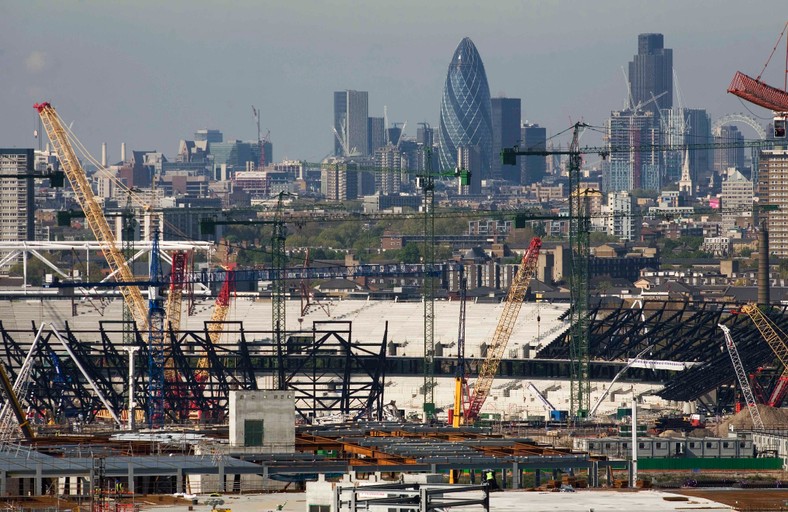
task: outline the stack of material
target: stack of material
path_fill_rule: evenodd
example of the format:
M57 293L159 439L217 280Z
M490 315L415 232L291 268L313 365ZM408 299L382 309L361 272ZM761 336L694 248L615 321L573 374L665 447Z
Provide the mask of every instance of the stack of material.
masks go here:
M769 429L778 428L784 428L788 427L788 410L779 408L772 407L762 404L757 405L757 406L765 428ZM732 425L735 430L745 430L754 428L749 411L745 408L730 418L721 423L719 427L720 433L727 432Z

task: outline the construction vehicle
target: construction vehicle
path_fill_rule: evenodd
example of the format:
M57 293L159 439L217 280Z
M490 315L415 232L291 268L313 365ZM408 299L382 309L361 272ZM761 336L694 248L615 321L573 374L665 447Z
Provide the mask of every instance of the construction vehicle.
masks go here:
M722 324L717 324L724 333L726 342L725 345L730 357L743 395L750 415L755 429L763 429L764 425L758 409L756 401L751 388L739 354L728 327Z
M520 265L504 302L504 306L486 356L479 373L466 415L466 423L476 420L488 396L502 357L510 338L527 290L531 280L535 273L538 257L542 243L540 238L534 237L522 258Z

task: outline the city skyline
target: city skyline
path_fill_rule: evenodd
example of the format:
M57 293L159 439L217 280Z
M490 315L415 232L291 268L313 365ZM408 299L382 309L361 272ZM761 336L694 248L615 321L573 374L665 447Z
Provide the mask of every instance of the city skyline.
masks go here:
M627 90L621 70L634 57L638 33L662 33L670 49L686 107L708 109L713 119L727 113L752 111L764 118L769 114L724 93L735 70L758 74L783 25L752 14L743 5L725 1L714 4L722 23L708 24L708 7L697 3L600 2L585 7L561 3L501 2L480 12L469 5L440 2L423 5L378 5L357 11L350 2L339 2L330 8L310 2L262 8L251 2L226 4L221 21L211 15L217 4L169 2L167 9L158 9L152 4L115 3L111 5L59 4L32 1L5 6L3 17L8 24L0 32L0 65L17 72L0 74L0 89L4 91L0 139L9 147L35 147L33 102L50 99L92 153L99 154L101 142L108 142L111 162L118 159L121 141L130 148L154 148L168 155L176 154L178 141L200 128L218 128L230 139L253 140L257 134L249 105L258 105L264 132L269 128L278 159L295 158L317 161L332 152L332 92L347 89L369 91L369 117L380 117L386 104L390 121L409 121L407 135L414 136L418 122L426 121L436 128L447 57L462 37L471 37L483 57L492 96L522 98L522 120L541 124L552 135L580 119L600 127L612 110L624 107ZM781 66L777 58L764 75L765 82L780 86ZM210 19L211 31L198 29ZM353 24L338 23L353 14ZM449 30L433 30L438 21ZM767 3L778 13L780 2Z

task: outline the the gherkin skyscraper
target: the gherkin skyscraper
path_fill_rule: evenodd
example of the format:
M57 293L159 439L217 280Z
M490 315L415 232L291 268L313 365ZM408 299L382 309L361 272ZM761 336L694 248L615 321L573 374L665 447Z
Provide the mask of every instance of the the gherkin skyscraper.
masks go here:
M457 164L457 148L462 147L477 148L480 155L481 169L471 170L481 173L480 178L486 178L489 172L492 155L492 122L490 92L484 66L477 50L471 39L466 37L460 43L455 51L449 66L441 101L439 133L440 137L440 165L443 170L454 169Z

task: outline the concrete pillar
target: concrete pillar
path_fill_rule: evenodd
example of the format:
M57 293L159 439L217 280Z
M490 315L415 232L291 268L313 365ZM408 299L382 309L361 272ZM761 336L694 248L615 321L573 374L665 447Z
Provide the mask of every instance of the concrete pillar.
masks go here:
M6 496L7 494L7 471L3 470L0 470L0 496Z
M589 485L594 488L599 487L599 473L598 475L599 470L598 461L592 461L591 466L589 469Z
M612 486L613 482L612 472L612 468L609 464L606 467L606 474L607 484L608 486Z
M127 489L131 494L135 493L134 478L134 467L132 463L128 463Z
M507 472L506 468L502 468L501 471L501 489L506 489L507 487Z
M36 471L34 481L33 495L37 496L41 496L43 493L43 484L42 469L42 465L40 462L36 464Z
M522 489L522 472L519 466L519 462L513 462L512 467L512 488L517 489Z
M176 471L176 492L185 492L184 477L184 473L183 468L178 468Z
M220 457L218 464L218 474L220 490L223 492L226 491L226 480L224 458Z
M475 475L476 474L474 469L470 469L469 472L469 480L471 485L474 485L476 480Z
M534 472L534 486L536 487L540 487L541 485L541 469L536 469Z

